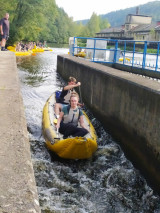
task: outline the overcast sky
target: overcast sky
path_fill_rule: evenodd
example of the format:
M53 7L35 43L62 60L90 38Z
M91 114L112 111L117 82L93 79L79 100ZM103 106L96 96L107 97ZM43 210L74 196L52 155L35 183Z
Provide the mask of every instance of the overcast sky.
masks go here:
M156 1L154 0L108 0L110 1L104 0L56 0L56 5L57 3L58 7L63 7L63 8L70 18L72 16L74 21L79 20L86 19L90 19L91 16L94 11L97 15L104 14L114 11L127 8L136 6L150 2Z

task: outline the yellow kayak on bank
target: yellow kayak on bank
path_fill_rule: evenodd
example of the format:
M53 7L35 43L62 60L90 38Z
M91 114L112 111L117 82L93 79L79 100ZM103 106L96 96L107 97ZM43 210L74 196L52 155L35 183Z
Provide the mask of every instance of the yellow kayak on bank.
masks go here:
M47 101L44 107L43 112L43 132L47 147L52 151L56 153L59 157L67 159L85 159L90 158L97 149L97 138L95 130L88 117L84 111L83 110L85 126L89 128L89 133L83 137L69 137L65 139L63 139L63 135L59 133L57 133L55 123L54 105L56 103L55 94L55 93L51 95L51 96Z
M19 51L15 51L15 55L18 56L30 56L32 53L32 51L24 51L26 52Z
M46 51L54 51L52 49L48 47L44 47L43 50Z
M122 62L123 62L123 60L130 62L129 61L132 59L128 58L123 59L125 58L119 58L119 61Z
M14 52L16 56L30 56L33 52L31 50L25 51L16 51L16 46L9 46L6 48L10 51Z
M40 48L38 48L34 49L36 48L32 49L32 50L34 53L39 52L44 52L44 49Z
M10 51L11 51L15 52L16 46L9 46L6 48Z
M76 54L74 54L74 56L79 57L85 57L86 55L86 53L82 51Z

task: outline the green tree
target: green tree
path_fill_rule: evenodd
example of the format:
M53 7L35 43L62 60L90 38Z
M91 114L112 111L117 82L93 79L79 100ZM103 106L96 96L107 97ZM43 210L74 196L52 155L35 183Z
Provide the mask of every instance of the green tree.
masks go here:
M93 13L89 21L86 26L88 29L90 36L90 37L94 37L96 32L99 32L100 30L100 22L99 15L98 17L96 13Z
M49 41L53 42L55 41L54 36L56 32L56 30L55 21L58 14L58 10L56 4L55 5L55 0L43 0L42 3L42 8L44 9L41 9L43 17L43 21L41 23L41 29L42 29L40 33L39 38L42 41Z
M96 13L93 13L90 19L86 25L86 27L85 25L82 29L84 30L81 31L81 35L85 37L95 37L95 33L99 32L100 30L110 27L110 26L109 22L105 19L102 19L101 16L97 16Z
M43 24L45 20L42 14L42 13L39 12L42 7L42 0L29 0L25 1L21 0L17 0L17 5L15 11L15 15L12 22L11 29L11 33L12 41L14 42L22 40L30 41L29 40L33 41L38 40L39 36L39 34L42 30L42 24Z
M78 29L76 25L73 21L71 17L70 19L68 16L62 8L58 8L58 15L55 21L55 22L57 29L57 36L55 38L57 43L68 43L69 37L74 36L76 35L75 31Z
M154 27L152 30L151 28L150 35L150 40L155 41L156 39L156 35Z
M110 25L107 19L102 19L100 15L99 17L100 21L99 19L100 26L100 30L105 29L110 27Z
M9 18L12 23L12 20L14 16L14 11L16 7L17 1L18 0L11 0L13 1L5 0L1 0L0 3L0 19L4 17L5 13L9 13L10 14L10 18Z
M76 36L83 37L85 37L87 33L86 30L87 29L86 26L83 25L81 21L79 24L76 24L76 31L75 29Z

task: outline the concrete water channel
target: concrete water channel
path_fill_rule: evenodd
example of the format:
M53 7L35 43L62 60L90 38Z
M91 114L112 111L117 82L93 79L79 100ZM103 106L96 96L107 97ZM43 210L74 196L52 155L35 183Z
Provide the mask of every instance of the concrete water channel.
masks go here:
M1 142L0 169L1 167L0 180L1 187L0 196L0 212L15 213L27 212L58 213L125 213L140 213L138 212L148 213L152 212L157 213L160 211L160 198L152 188L147 183L140 171L136 169L130 161L126 157L118 142L104 129L104 125L92 114L92 110L86 106L85 110L92 122L97 132L98 138L98 150L92 158L87 160L80 160L76 161L59 159L47 150L41 129L43 106L50 95L57 89L61 89L65 82L57 72L57 55L61 55L68 52L68 49L58 48L54 48L52 52L47 52L34 56L22 58L17 58L18 74L16 68L15 57L9 53L5 53L6 57L1 62L0 69L0 82L1 102L0 107L1 117L0 126ZM15 99L17 92L19 98L22 93L24 108L21 113L16 114L16 110L23 106L15 103L21 98ZM26 119L23 126L20 118L24 118L24 110ZM10 122L9 128L6 127L6 117ZM86 84L82 81L80 76L75 76L82 82L84 88ZM30 143L31 153L31 158L29 151L28 139ZM38 206L37 192L39 197L40 209ZM86 98L82 90L84 101ZM15 82L21 86L15 86ZM25 130L27 125L28 134ZM26 164L30 166L27 170ZM12 111L8 113L11 108L12 105ZM78 75L73 72L72 75ZM21 137L17 137L19 133Z

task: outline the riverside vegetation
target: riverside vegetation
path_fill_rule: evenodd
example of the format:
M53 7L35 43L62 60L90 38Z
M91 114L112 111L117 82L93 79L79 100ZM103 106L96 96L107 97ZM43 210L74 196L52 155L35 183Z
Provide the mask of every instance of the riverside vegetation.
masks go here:
M105 19L103 19L96 15L96 13L93 13L88 23L84 26L81 22L79 23L73 21L73 18L68 16L63 9L64 8L59 8L56 4L55 0L12 0L13 1L7 0L1 0L0 13L0 18L3 18L3 16L7 11L10 15L10 35L9 39L8 44L12 45L19 41L23 41L27 42L32 41L42 41L40 42L46 41L50 43L68 43L68 39L73 36L90 37L94 37L95 33L101 30L110 26L109 22Z

